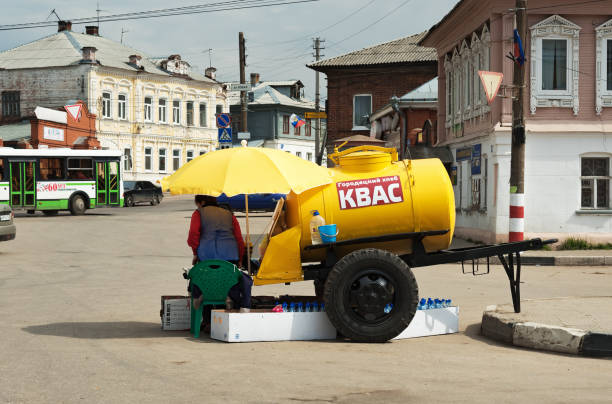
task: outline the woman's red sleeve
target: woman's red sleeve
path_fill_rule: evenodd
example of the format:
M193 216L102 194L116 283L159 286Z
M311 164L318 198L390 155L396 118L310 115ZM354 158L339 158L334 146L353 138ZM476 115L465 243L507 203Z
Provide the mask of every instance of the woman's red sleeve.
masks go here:
M201 218L199 210L195 210L192 215L187 242L187 243L192 249L194 255L197 255L197 249L199 245L200 241L201 231Z
M234 236L237 242L239 255L239 260L241 260L243 256L245 250L245 246L240 227L239 222L238 222L236 217L232 215L233 229Z

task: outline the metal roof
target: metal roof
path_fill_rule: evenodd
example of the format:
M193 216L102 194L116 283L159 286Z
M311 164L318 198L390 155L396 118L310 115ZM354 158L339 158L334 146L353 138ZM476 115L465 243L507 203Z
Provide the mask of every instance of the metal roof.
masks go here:
M14 124L0 125L0 139L6 142L11 141L16 141L32 137L31 136L31 126L29 121L24 121ZM0 148L0 155L2 155L3 148Z
M421 33L370 47L339 56L312 63L307 66L315 70L325 70L328 68L337 68L357 66L363 66L387 64L396 64L426 62L432 62L437 61L436 49L419 46L418 42L426 35L427 31Z
M254 100L248 103L248 105L280 105L314 110L315 107L314 102L304 98L296 99L286 96L274 88L274 86L279 87L289 85L293 85L299 82L302 83L298 80L291 81L260 82L249 91L253 92ZM235 105L240 104L240 92L236 91L227 92L227 97L231 105ZM278 84L280 83L291 83L289 84Z
M159 59L153 59L140 51L100 36L77 33L72 31L61 31L51 35L0 53L0 68L9 70L19 69L55 67L78 65L82 59L82 47L96 47L95 58L101 65L131 71L141 71L136 67L129 64L129 56L136 54L142 57L141 64L145 72L166 76L171 76L172 74L161 69L158 65ZM196 71L191 71L188 76L195 80L213 83L217 82Z
M404 95L400 99L401 101L420 102L424 102L437 101L438 97L438 79L437 77L423 84L417 88L411 91Z

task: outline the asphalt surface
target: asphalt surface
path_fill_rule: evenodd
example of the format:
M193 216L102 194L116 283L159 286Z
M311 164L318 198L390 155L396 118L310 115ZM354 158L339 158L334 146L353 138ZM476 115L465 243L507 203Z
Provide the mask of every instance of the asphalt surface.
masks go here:
M185 284L180 270L190 264L191 253L185 242L193 203L187 198L166 198L159 207L143 206L126 209L96 209L79 218L64 214L54 217L17 215L17 239L0 245L0 402L21 403L77 402L98 403L168 402L333 403L513 402L609 402L612 395L612 360L590 358L536 351L490 341L479 334L481 316L487 305L510 303L509 285L502 268L497 265L489 276L462 275L459 264L415 269L421 296L447 297L460 306L460 333L379 344L358 344L345 341L226 344L203 337L195 341L187 332L161 332L159 314L161 294L185 294ZM608 267L580 267L525 267L523 273L522 298L531 299L612 295L612 270ZM314 294L310 281L290 285L274 285L254 288L254 294ZM253 233L262 233L268 217L253 218Z

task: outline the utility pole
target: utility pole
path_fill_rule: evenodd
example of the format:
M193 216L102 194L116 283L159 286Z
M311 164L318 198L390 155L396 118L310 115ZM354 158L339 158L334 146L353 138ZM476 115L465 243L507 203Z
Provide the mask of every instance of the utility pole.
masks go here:
M326 146L320 144L320 118L316 118L315 125L315 160L316 164L321 165L323 155L321 146ZM315 73L315 111L320 113L320 108L319 73L317 70ZM321 46L321 42L325 42L318 37L314 39L315 59L317 61L319 61L321 56L320 54Z
M246 63L245 46L245 41L243 32L239 32L239 52L240 74L240 83L245 85L245 67ZM248 132L247 123L247 92L242 90L240 94L241 102L241 113L240 132Z
M122 45L123 41L124 34L129 32L129 30L125 30L122 26L121 33L121 38L120 42Z
M524 237L524 178L525 156L525 133L524 110L525 78L525 60L518 60L513 67L513 93L515 96L512 100L512 129L511 152L510 188L509 242L522 241ZM516 26L521 42L525 43L527 36L526 28L527 22L527 0L516 0L515 12Z

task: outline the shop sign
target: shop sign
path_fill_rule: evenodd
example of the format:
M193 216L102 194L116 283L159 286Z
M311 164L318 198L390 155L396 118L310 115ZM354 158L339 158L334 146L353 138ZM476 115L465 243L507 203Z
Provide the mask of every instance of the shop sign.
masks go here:
M64 141L64 131L63 129L44 126L43 129L43 138L49 140L60 141Z
M471 147L467 147L465 148L461 148L456 150L456 159L457 163L459 161L468 160L472 158L472 149Z
M386 177L381 177L350 181L345 181L336 183L339 200L341 210L398 203L403 202L403 194L402 187L399 176L390 176Z
M477 175L481 174L481 144L477 144L472 147L472 151L471 170L472 175Z

